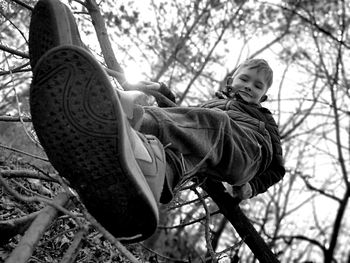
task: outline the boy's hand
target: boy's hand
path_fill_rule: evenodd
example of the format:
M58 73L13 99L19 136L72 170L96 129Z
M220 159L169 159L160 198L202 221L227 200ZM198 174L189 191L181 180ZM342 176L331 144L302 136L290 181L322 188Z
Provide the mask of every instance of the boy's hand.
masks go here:
M252 195L253 193L251 185L248 183L245 184L241 186L232 186L232 196L236 198L238 198L242 200L249 199Z
M164 96L174 103L175 103L175 96L172 92L164 83L148 81L140 81L140 82L133 84L126 82L123 85L124 89L129 90L138 90L147 92L147 90L150 91L154 90L157 91ZM162 107L163 104L159 104L159 101L157 100L159 106Z

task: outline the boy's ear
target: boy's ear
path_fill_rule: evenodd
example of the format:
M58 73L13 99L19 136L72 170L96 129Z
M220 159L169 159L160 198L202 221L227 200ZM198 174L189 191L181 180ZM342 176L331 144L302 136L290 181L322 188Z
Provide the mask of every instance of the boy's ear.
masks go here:
M260 98L260 102L265 102L268 98L268 96L267 95L263 95L261 99Z

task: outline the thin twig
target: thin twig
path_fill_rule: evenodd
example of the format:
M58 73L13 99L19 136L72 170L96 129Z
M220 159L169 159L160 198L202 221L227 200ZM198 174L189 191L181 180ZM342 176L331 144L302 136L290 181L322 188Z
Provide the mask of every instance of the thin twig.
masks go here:
M5 55L5 61L8 68L10 72L10 76L12 81L12 89L15 95L15 98L17 107L18 115L24 131L30 140L34 142L35 145L39 145L38 143L35 139L32 134L30 134L26 128L22 119L22 115L21 112L22 112L18 95L16 88L14 85L14 77L7 57ZM0 44L2 44L1 41L0 39Z
M57 233L46 240L45 239L45 243L49 243L53 242L58 238L63 236L71 232L73 232L81 228L77 227L73 227L75 228L70 228Z
M0 44L0 50L3 50L5 52L11 53L11 54L19 56L23 58L29 59L29 55L26 53L19 51L15 49L13 49L2 44Z
M28 41L25 35L12 20L3 12L2 13L2 9L0 9L0 15L6 19L19 33L23 38L25 41L27 45L28 43Z
M142 243L139 244L145 249L163 259L167 260L168 261L166 262L171 261L182 263L188 263L192 261L187 260L183 260L175 258L168 257L163 255L152 249L147 247Z
M60 182L57 175L52 174L40 173L36 171L30 170L0 170L0 174L4 177L9 178L29 178L42 180L52 182L58 183Z
M158 228L161 229L171 229L183 227L197 223L198 223L206 219L206 216L203 216L203 217L193 220L187 223L175 225L173 226L163 226L159 225ZM216 211L210 213L210 216L217 215L215 214L220 214L220 210L216 210Z
M12 116L0 116L0 121L9 122L17 122L21 121L21 118L23 122L31 122L31 118L30 117L26 117Z
M11 0L11 1L16 3L21 6L31 11L33 10L33 7L32 7L21 1L17 0Z
M215 252L213 248L211 243L211 239L210 221L210 212L208 207L205 201L202 197L197 188L194 188L193 190L200 200L205 211L205 217L206 219L204 227L205 227L205 238L207 246L208 251L211 257L212 262L216 263L217 261L217 257Z
M45 158L35 155L19 150L11 147L6 146L0 143L0 148L2 148L12 151L28 156L44 161L49 162L49 160Z
M29 189L20 183L14 180L11 182L13 183L18 187L31 194L38 196L40 198L47 198L47 197L36 192L30 189Z
M0 173L0 183L4 188L6 191L12 195L17 199L23 202L39 202L47 204L52 206L63 213L69 215L76 220L78 224L77 216L68 210L61 206L58 206L52 199L39 197L37 196L24 196L19 193L10 187ZM70 192L66 192L64 193L70 197L72 196Z
M198 202L200 200L199 198L197 199L192 200L185 202L176 204L170 207L167 207L168 212L169 210L173 210L184 206ZM209 196L210 195L205 195L201 197L205 199L208 198Z
M18 73L31 72L31 69L27 68L23 69L15 69L12 71L13 70L9 71L2 71L0 72L0 76L2 76L10 74L10 72L14 73Z

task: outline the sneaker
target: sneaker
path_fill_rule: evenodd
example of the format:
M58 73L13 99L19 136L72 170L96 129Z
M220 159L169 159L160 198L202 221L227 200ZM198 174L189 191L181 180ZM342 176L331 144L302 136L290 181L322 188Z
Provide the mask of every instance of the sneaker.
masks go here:
M62 45L75 45L85 47L85 46L80 37L79 31L73 15L69 8L58 0L39 0L32 11L29 34L29 54L32 70L34 70L35 66L42 55L52 48Z
M73 45L82 47L88 50L88 49L81 39L77 24L73 15L68 6L62 3L58 0L39 0L32 11L29 34L29 53L31 68L34 69L40 57L52 48L62 45ZM171 101L175 103L175 95L161 82L161 89L157 91L162 94ZM156 96L157 100L160 100L160 106L169 106L168 103L164 102Z
M50 50L38 61L34 71L30 92L30 105L33 125L39 139L50 161L60 175L68 179L71 185L78 193L89 212L109 231L116 237L131 242L137 242L145 239L151 235L156 229L158 221L158 211L156 198L159 198L165 174L165 158L164 149L156 138L142 135L131 128L124 113L118 94L111 84L104 70L91 54L81 47L71 46L60 46Z

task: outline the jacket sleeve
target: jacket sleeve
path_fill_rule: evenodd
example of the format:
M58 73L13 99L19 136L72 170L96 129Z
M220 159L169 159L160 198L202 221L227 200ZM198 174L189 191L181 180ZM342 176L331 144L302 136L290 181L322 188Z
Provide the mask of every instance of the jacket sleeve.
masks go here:
M256 176L249 182L252 188L253 192L252 197L256 196L258 194L266 192L269 187L275 184L281 180L284 177L285 173L285 169L282 160L278 160L278 156L274 156L271 163L267 169L261 174Z
M280 181L285 175L285 170L283 156L281 143L279 131L278 127L270 112L266 111L264 115L266 127L270 135L271 139L273 154L271 163L263 173L257 175L249 182L252 188L253 192L253 197L260 193L266 192L268 188Z

